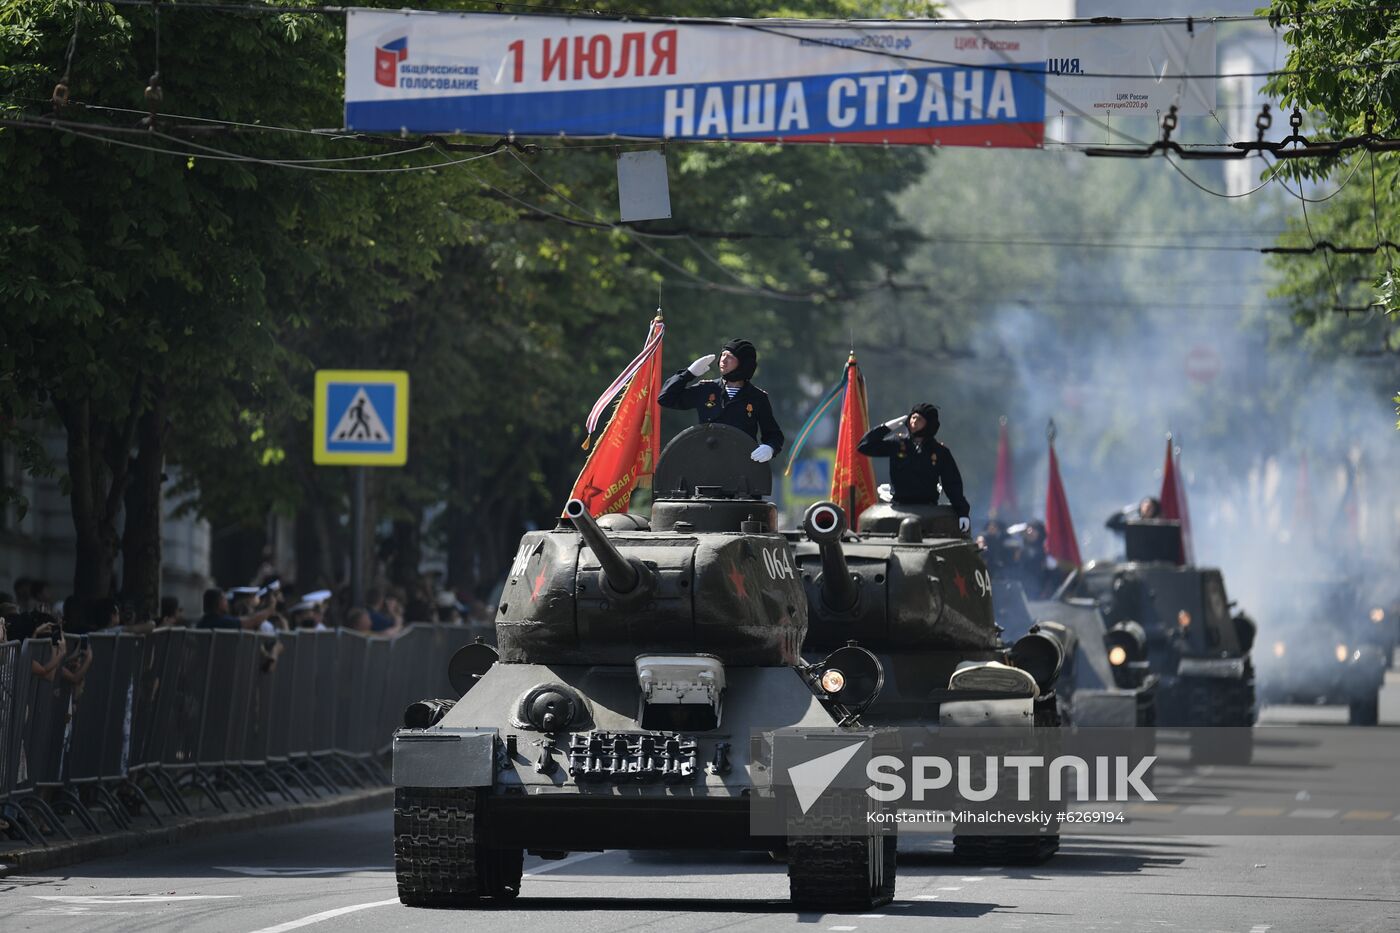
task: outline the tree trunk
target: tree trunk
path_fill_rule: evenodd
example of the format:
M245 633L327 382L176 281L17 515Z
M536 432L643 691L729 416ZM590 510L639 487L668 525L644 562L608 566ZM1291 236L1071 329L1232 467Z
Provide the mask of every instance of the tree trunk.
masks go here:
M132 463L132 477L125 497L126 509L121 549L123 559L122 590L125 597L133 603L138 619L157 618L161 586L162 538L162 489L165 446L168 439L164 393L158 392L151 409L142 414L137 427L137 454Z
M109 494L112 488L106 467L100 428L92 417L89 399L79 399L56 404L65 428L67 443L67 463L70 486L70 507L75 533L74 594L86 600L111 596L115 561L119 544L113 516L109 516Z

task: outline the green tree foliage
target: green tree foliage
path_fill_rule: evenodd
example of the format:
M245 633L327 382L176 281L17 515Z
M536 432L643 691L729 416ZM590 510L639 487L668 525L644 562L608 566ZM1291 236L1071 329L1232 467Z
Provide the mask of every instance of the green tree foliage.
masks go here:
M375 515L394 524L392 566L416 564L417 517L430 504L448 503L439 526L456 583L494 579L523 523L550 521L581 463L582 421L597 392L638 348L660 291L668 322L666 368L676 369L738 332L763 349L762 377L789 423L802 413L797 380L826 370L808 347L844 331L843 308L893 277L913 240L890 200L922 164L909 152L808 147L684 145L668 147L675 220L618 226L613 149L551 142L542 152L500 152L464 165L468 153L440 149L395 156L385 143L199 123L196 116L269 127L334 127L341 122L343 18L316 14L251 15L161 3L158 22L151 9L39 0L0 11L0 106L12 125L0 127L0 165L8 180L0 200L4 363L5 443L29 442L43 417L60 419L69 437L68 477L80 543L78 590L103 594L118 550L148 549L161 464L176 462L197 509L217 521L258 525L270 509L299 517L303 582L336 583L346 559L345 472L311 465L309 417L313 369L403 367L414 379L409 467L373 473ZM912 12L912 5L833 0L804 6L803 15ZM694 2L673 13L752 15L786 12L765 5ZM426 168L392 173L314 171L273 161L348 158L318 168ZM72 102L56 111L49 97L67 71ZM145 91L158 68L163 99L152 104ZM71 70L65 61L75 22L79 30ZM150 582L151 562L124 573ZM41 127L55 117L67 131Z
M1268 11L1279 18L1289 53L1284 72L1271 80L1267 89L1289 107L1297 107L1307 118L1306 128L1314 139L1340 139L1369 133L1388 138L1400 137L1400 19L1393 8L1359 0L1331 0L1306 5L1278 0ZM1285 275L1280 291L1292 305L1299 334L1304 343L1324 353L1387 357L1400 351L1400 251L1386 248L1372 255L1281 256L1276 263ZM1325 240L1341 245L1368 245L1383 241L1400 242L1400 156L1357 148L1328 159L1297 159L1282 164L1281 173L1298 199L1310 197L1284 238L1285 246L1306 246Z

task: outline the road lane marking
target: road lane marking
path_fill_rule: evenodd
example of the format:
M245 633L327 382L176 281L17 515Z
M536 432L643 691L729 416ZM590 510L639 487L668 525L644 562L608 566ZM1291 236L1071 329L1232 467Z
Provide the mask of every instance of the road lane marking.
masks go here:
M865 914L861 915L858 915L858 919L882 919L888 916L885 914Z
M969 882L973 883L978 882L985 880L984 878L975 876L968 877L964 877L960 879L963 882Z
M1362 810L1352 810L1342 815L1342 820L1377 821L1383 821L1390 820L1392 816L1392 811Z
M258 877L292 877L316 875L363 873L364 872L393 872L392 866L378 865L376 866L344 867L277 867L255 866L212 866L216 870Z
M1335 809L1307 808L1300 808L1292 811L1288 816L1296 818L1321 819L1328 819L1336 817L1340 811Z
M962 886L942 886L944 887L939 887L935 890L942 892L954 892L962 890Z
M935 894L919 894L921 895L916 895L916 899L923 900L935 900L940 898L942 896Z
M1230 813L1231 806L1218 805L1195 804L1182 807L1181 813L1185 815L1221 816Z
M522 872L522 877L530 877L558 869L588 859L603 855L603 852L585 852L571 855L561 860L551 861L532 869Z
M1259 924L1261 925L1256 925L1251 928L1250 933L1267 933L1267 931L1271 929L1271 925L1265 924Z
M834 931L834 933L848 933L857 929L857 926L843 925L833 926L827 928L828 931Z
M1283 808L1271 807L1245 807L1237 810L1235 815L1250 817L1274 817L1281 816L1285 812Z
M56 901L60 904L160 904L165 901L224 901L228 899L242 897L237 894L33 894L28 896L38 898L42 901Z
M391 899L348 906L332 909L278 925L254 931L254 933L282 933L362 910L399 904L400 900L396 897Z

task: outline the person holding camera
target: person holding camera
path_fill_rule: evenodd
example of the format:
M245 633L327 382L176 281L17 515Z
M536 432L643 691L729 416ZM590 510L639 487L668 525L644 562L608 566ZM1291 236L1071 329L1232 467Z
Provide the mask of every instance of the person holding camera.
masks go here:
M217 630L256 630L265 621L276 613L276 605L265 598L263 607L243 616L231 615L228 597L220 588L209 588L203 595L203 615L196 624L194 628Z

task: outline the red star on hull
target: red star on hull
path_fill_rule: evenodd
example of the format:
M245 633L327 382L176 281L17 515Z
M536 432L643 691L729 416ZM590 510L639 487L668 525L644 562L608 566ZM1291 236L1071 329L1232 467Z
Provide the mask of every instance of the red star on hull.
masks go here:
M968 597L967 581L965 577L961 574L960 570L955 571L954 584L958 590L960 595L964 599Z
M546 579L545 567L541 566L538 574L534 580L531 595L531 601L535 602Z
M735 563L727 575L733 586L736 593L742 598L747 599L746 584L746 578Z

